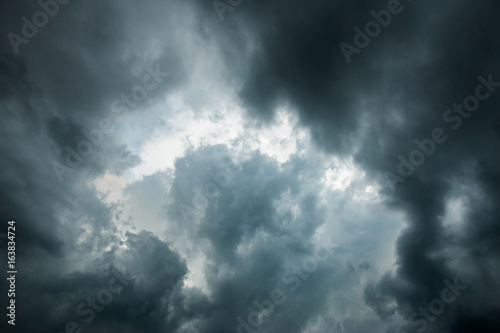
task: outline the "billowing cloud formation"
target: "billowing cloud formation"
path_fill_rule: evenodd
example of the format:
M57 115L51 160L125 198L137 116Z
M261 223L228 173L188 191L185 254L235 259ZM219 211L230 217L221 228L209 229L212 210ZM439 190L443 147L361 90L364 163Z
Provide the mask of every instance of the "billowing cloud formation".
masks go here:
M17 220L16 327L0 321L0 328L22 332L54 331L131 332L352 332L498 332L500 210L498 108L500 93L498 3L492 0L479 3L434 1L271 1L113 2L90 3L45 1L8 3L0 15L0 108L2 116L0 220ZM3 279L1 289L9 289Z
M366 288L366 301L386 320L396 313L406 317L439 296L445 279L457 278L470 286L461 299L436 320L429 330L438 332L440 328L454 332L475 330L498 331L498 307L487 294L498 294L497 243L499 234L497 200L498 158L496 152L499 142L492 128L497 111L500 76L497 57L500 44L493 36L500 31L496 23L497 3L486 2L479 5L467 2L453 3L401 2L402 10L382 32L359 54L353 54L351 64L347 65L339 46L343 41L354 45L354 26L363 28L373 17L368 13L386 8L386 1L359 1L354 4L335 2L300 5L293 2L250 2L238 9L238 16L231 24L241 28L242 34L250 34L258 48L245 60L249 65L243 76L240 95L253 115L265 118L271 117L275 106L285 101L295 106L303 123L309 126L316 142L328 152L354 154L358 163L385 186L388 182L387 172L397 173L399 155L408 160L412 151L418 148L414 141L431 138L434 128L442 128L447 137L447 142L436 146L436 151L403 182L398 182L393 193L387 185L388 202L408 215L409 224L397 242L397 272L386 276L379 282ZM482 83L480 107L475 106L479 99L467 98L478 93L477 85ZM407 325L422 331L428 328L427 324ZM454 108L456 104L464 104L461 111ZM464 212L456 215L457 204Z

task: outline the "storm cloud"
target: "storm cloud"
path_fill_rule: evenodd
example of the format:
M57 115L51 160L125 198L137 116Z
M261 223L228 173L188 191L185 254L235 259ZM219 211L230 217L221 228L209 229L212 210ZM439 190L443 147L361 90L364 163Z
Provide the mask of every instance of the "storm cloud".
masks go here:
M16 314L14 327L4 309L0 327L6 332L340 332L497 332L499 328L500 192L499 155L500 51L498 2L382 0L334 1L147 1L71 1L43 0L6 2L0 16L0 112L2 116L0 217L6 234L8 221L16 221ZM2 307L9 306L9 281L1 279ZM7 238L1 238L2 269L7 272Z

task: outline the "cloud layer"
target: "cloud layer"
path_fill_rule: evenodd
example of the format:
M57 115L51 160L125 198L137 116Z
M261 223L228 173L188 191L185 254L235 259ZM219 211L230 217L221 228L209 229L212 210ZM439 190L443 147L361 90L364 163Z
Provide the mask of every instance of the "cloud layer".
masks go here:
M334 1L258 1L219 1L226 7L221 21L213 2L107 1L97 3L67 2L29 39L23 26L33 21L43 5L26 1L5 4L0 17L0 111L2 116L0 220L17 222L17 319L15 328L1 320L2 329L23 332L86 332L318 332L498 332L500 199L498 108L500 98L498 2ZM387 25L361 49L357 33L390 6L400 6ZM14 47L7 35L12 32L29 40ZM347 62L341 42L358 47ZM154 88L146 89L157 72L165 73ZM436 128L443 142L432 141ZM9 289L5 279L0 289Z

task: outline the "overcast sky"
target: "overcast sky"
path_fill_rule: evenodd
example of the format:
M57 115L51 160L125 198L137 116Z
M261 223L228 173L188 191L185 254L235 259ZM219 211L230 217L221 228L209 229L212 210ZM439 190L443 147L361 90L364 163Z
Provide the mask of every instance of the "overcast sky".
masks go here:
M4 1L0 15L0 202L1 332L52 332L307 333L439 333L500 332L500 5L499 1L323 0L306 1L284 0L153 0L137 1L22 0ZM7 229L10 220L16 224L16 325L8 324Z

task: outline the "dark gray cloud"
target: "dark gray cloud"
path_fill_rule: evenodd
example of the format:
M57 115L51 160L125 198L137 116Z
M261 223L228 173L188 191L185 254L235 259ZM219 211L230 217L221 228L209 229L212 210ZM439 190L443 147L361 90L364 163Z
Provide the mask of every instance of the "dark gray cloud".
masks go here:
M16 328L22 331L65 331L65 327L75 325L83 331L102 332L113 330L141 331L145 329L156 332L176 329L182 318L182 297L179 292L186 269L179 256L170 250L167 245L149 233L127 234L127 239L105 252L101 258L95 258L86 272L78 270L63 276L53 265L53 270L42 276L29 273L17 280L19 292L16 297L19 303L24 305L18 305L18 316L31 318L25 321L17 321ZM166 320L167 315L171 320Z
M421 305L434 299L441 289L443 279L459 276L470 284L468 296L431 329L441 326L454 333L478 328L492 332L498 330L498 322L490 316L499 311L498 306L490 302L483 303L484 288L498 294L498 285L491 278L497 276L498 252L493 244L498 238L498 222L496 184L498 164L497 151L499 142L491 128L497 113L499 94L495 93L454 132L442 118L445 111L474 93L478 75L485 77L491 74L496 82L500 81L498 58L500 46L495 36L498 32L498 4L490 1L479 4L467 2L401 2L405 9L358 55L353 55L352 63L348 66L338 45L342 42L352 43L355 25L362 27L371 19L370 10L385 9L386 1L359 1L347 4L337 2L306 4L300 5L295 2L259 1L242 4L225 25L239 30L242 35L251 35L257 47L254 53L245 58L246 70L239 78L242 82L240 94L251 115L268 119L280 103L292 103L297 109L303 124L307 125L319 146L336 154L356 154L356 160L375 177L386 183L385 171L395 172L399 163L397 156L401 154L406 158L415 147L414 140L428 138L435 127L443 127L450 138L408 179L397 186L395 192L387 191L388 204L407 213L410 223L397 242L398 269L395 275L386 277L375 286L366 288L367 301L384 319L396 311L407 316ZM446 202L454 195L472 195L471 191L480 194L482 205L474 199L468 206L462 230L452 232L439 218L444 215ZM466 259L467 266L458 268L455 262ZM456 187L465 183L467 187L460 192Z
M261 332L381 332L416 331L424 326L401 322L440 297L446 281L457 279L468 288L424 329L428 332L498 332L499 255L500 221L498 109L500 88L493 85L489 95L469 117L451 121L443 115L476 91L480 76L500 83L498 2L401 1L402 11L348 63L339 45L343 42L354 44L355 26L362 27L373 18L369 11L386 9L388 1L243 1L221 21L210 1L137 3L130 1L68 2L16 53L7 36L10 31L22 35L23 15L30 20L40 8L36 2L22 1L5 3L0 18L0 113L2 117L0 151L0 221L18 220L18 332L63 331L66 322L76 320L85 331L165 332L236 332L239 315L247 320L255 301L267 300L274 289L284 290L287 300L262 324ZM156 127L173 131L177 126L154 120L158 113L175 114L182 111L164 103L166 96L189 106L195 115L203 114L208 99L198 95L203 74L209 83L217 81L209 97L218 98L220 86L233 90L252 127L266 128L282 105L294 111L324 155L353 159L369 180L379 182L382 208L401 215L397 225L372 205L349 201L344 193L322 194L324 172L318 162L296 153L283 165L257 150L243 158L224 145L194 147L176 160L173 167L126 184L120 201L104 202L94 186L95 179L111 175L125 179L127 171L143 162L135 146L153 138ZM149 65L170 74L139 106L126 111L149 121L132 125L144 127L126 134L111 105L143 82ZM299 278L300 288L293 292L282 277L314 253L319 236L338 227L343 243L305 279ZM447 138L411 175L392 189L387 179L387 171L397 175L400 155L407 159L417 147L414 141L430 138L435 128L442 128ZM88 325L74 312L78 305L108 285L112 268L117 268L129 282ZM81 163L58 179L52 162L67 165L67 147L76 148L86 138L82 131L96 129L106 117L116 125ZM234 171L213 199L196 193L228 170ZM390 268L390 253L388 242L395 250L395 266ZM396 240L389 230L404 225ZM198 204L192 219L182 215ZM0 327L11 329L2 319Z
M103 273L95 273L95 267L90 267L96 253L102 253L111 244L119 243L113 223L113 210L103 205L87 181L106 171L118 172L139 163L139 156L133 156L128 148L113 136L105 136L102 145L77 168L64 175L64 181L59 182L51 164L55 161L65 164L66 146L75 148L84 137L81 130L98 128L98 123L105 117L113 117L110 108L112 101L142 81L144 65L153 64L150 55L138 54L126 54L130 36L126 31L132 27L114 3L90 5L76 2L60 8L60 12L26 44L20 45L20 52L16 55L6 37L8 32L21 33L22 16L30 17L40 9L35 2L6 3L1 15L2 37L0 59L1 111L2 119L1 134L6 138L1 144L2 187L0 216L4 221L17 220L17 261L23 274L18 275L18 313L17 330L24 331L64 330L64 322L73 318L80 298L90 296L106 278ZM161 293L152 289L159 288L162 292L182 280L183 267L175 267L170 280L159 283L147 278L148 283L158 284L146 290L146 294L161 298ZM119 308L119 315L113 315L113 309L107 312L113 319L105 319L107 314L95 320L109 323L125 315L133 303L123 300L121 305L111 305ZM156 64L167 67L169 63L178 63L175 54L166 52L163 59L155 59ZM170 87L170 82L153 92L148 102ZM112 256L100 263L100 269L104 269L114 262ZM142 300L141 290L135 290L130 301ZM173 75L182 76L180 66L171 66ZM3 319L0 326L12 329ZM6 291L6 281L2 279L1 288ZM135 74L130 71L134 66L140 69ZM144 327L139 319L135 327ZM6 248L2 246L2 252L6 258ZM137 262L131 266L139 267Z

